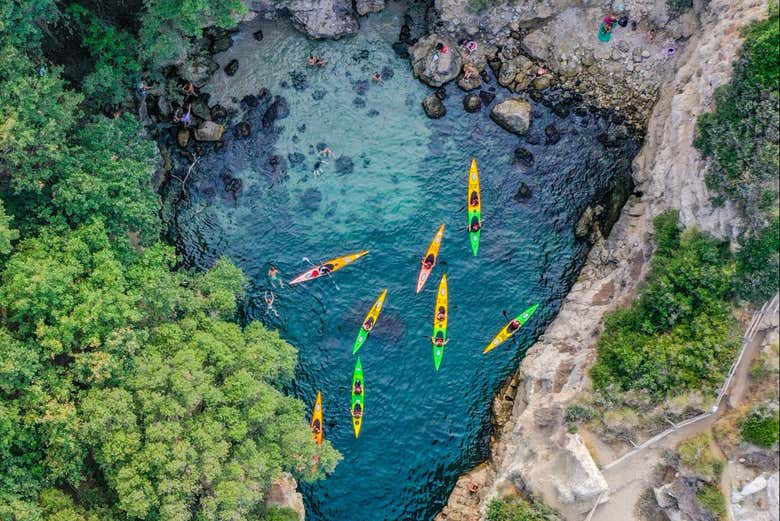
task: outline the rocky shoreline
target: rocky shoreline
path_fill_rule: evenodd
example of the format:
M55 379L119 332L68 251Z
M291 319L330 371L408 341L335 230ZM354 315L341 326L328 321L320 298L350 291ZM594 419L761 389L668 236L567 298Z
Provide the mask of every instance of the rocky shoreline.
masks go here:
M714 0L701 12L701 28L676 58L674 69L665 70L658 99L646 124L647 134L644 146L634 162L634 177L639 195L631 196L609 237L596 244L555 320L535 345L530 348L519 369L493 401L493 429L490 460L461 477L437 521L471 521L483 518L489 499L514 491L541 496L570 519L582 519L599 499L608 500L609 487L580 435L567 433L564 419L565 406L578 394L589 392L587 372L595 357L595 343L601 331L604 314L630 301L647 270L652 251L652 218L670 207L679 210L682 222L722 238L735 239L741 226L733 207L713 208L703 178L707 166L692 145L697 115L711 110L713 89L729 80L732 63L740 44L737 29L765 14L764 2L733 2ZM592 519L609 519L596 514Z

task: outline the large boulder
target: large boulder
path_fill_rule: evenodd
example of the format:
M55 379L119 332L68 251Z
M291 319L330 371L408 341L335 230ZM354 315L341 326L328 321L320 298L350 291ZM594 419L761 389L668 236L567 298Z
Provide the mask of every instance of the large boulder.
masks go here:
M301 493L297 492L297 481L289 474L285 473L279 478L272 482L271 487L266 499L266 507L289 508L298 513L300 517L300 521L304 521L305 517L305 510Z
M469 93L464 96L463 101L463 107L466 112L473 113L479 111L481 107L482 101L479 95L473 93Z
M177 67L177 72L180 77L186 81L191 82L197 87L201 87L205 85L210 78L219 68L219 64L214 61L211 57L204 55L198 55L186 61Z
M355 0L355 6L358 16L364 16L370 13L376 13L380 12L384 9L385 5L385 0Z
M204 121L194 132L194 138L198 141L219 141L224 133L224 126L210 121Z
M525 135L530 127L531 111L530 104L526 100L515 98L511 98L495 105L489 116L499 125L507 131L520 135Z
M439 87L456 78L460 72L464 63L455 43L452 39L434 34L430 34L419 40L409 51L414 75L429 86ZM447 48L447 52L441 52L436 49L439 43Z
M590 504L608 491L608 484L599 470L587 448L578 434L573 435L566 435L566 441L562 451L558 454L557 468L566 470L556 474L557 478L553 478L553 482L559 501L567 504L583 502Z
M434 94L432 94L423 99L422 105L425 113L429 118L433 119L437 119L443 117L446 113L446 109L442 101L439 97Z
M292 23L300 30L313 39L338 39L345 36L355 34L359 27L353 11L351 1L347 0L292 0L287 6Z

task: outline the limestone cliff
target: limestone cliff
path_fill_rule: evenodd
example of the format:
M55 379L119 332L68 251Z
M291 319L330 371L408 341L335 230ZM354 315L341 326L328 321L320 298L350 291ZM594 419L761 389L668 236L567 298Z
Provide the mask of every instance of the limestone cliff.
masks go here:
M701 26L675 56L658 83L660 90L649 120L644 146L634 162L633 172L639 196L631 196L609 237L594 246L578 279L561 307L560 313L523 360L517 374L494 400L494 429L490 462L461 477L450 499L436 520L469 521L483 517L488 500L509 486L539 495L571 519L581 519L606 488L606 482L577 434L566 433L563 417L567 402L587 388L587 371L595 356L595 342L600 334L604 315L632 297L647 268L652 251L652 217L669 208L679 209L683 225L693 225L722 238L735 238L740 223L732 207L712 208L704 181L706 165L692 144L698 114L712 110L714 88L729 81L733 62L741 43L738 29L766 13L766 3L759 0L712 0L700 16ZM574 2L548 2L551 7L570 7ZM558 43L553 39L551 52L555 54Z

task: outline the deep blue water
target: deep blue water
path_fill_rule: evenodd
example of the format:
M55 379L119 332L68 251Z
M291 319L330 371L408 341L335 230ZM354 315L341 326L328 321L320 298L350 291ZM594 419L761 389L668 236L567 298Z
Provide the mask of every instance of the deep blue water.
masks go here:
M486 457L490 399L504 379L515 369L521 356L555 315L586 254L587 244L574 238L573 226L589 201L609 187L617 173L626 175L636 144L606 149L597 138L610 125L598 112L562 118L535 102L531 135L523 139L503 131L488 118L488 110L468 115L461 109L462 92L450 86L445 119L432 121L424 116L419 101L431 90L412 78L408 61L397 57L391 48L401 22L396 12L370 17L357 37L337 42L309 42L282 24L264 25L265 40L255 43L248 29L218 61L240 57L239 73L233 78L217 75L210 98L235 109L252 127L252 136L240 139L228 132L224 148L201 159L191 175L187 198L179 204L175 222L180 246L191 266L207 269L219 255L227 255L245 271L251 283L244 318L263 320L299 348L299 363L292 391L311 405L318 389L324 394L325 435L345 457L333 475L320 482L303 485L308 520L430 520L441 507L458 475ZM355 359L350 350L365 312L384 287L389 288L386 306L375 330L360 353L365 374L366 408L360 440L354 439L349 413L350 382ZM263 300L269 263L277 264L286 280L308 267L303 257L318 261L365 248L372 253L332 277L276 291L279 316L267 313ZM465 229L466 176L471 156L479 159L484 225L479 256L473 258ZM449 339L440 372L434 371L429 339L437 282L447 272L450 295ZM511 342L483 356L481 350L506 321L501 310L514 314L537 302L540 309ZM421 295L414 292L420 258L440 223L447 224L438 266ZM263 129L261 119L273 96L284 96L290 115ZM530 169L513 165L513 150L522 145L536 158ZM264 88L271 90L254 109L239 108L237 101ZM322 142L335 152L316 178L312 173ZM328 57L329 65L311 71L303 63L310 52ZM243 182L236 198L223 189L225 173ZM377 85L368 80L372 71L391 68L394 76ZM545 127L553 123L560 132L560 142L546 145ZM530 186L532 197L522 202L514 198L521 181ZM509 95L499 86L497 102Z

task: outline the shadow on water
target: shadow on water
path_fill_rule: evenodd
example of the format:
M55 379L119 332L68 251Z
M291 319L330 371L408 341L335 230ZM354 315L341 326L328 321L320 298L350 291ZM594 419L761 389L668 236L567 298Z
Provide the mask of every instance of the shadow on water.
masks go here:
M311 406L317 390L323 390L326 436L345 457L333 475L320 482L302 485L309 520L429 520L440 509L459 474L487 457L490 399L555 314L584 262L589 244L575 237L574 226L589 203L613 206L606 194L629 190L628 174L637 143L629 139L612 140L619 128L610 122L611 116L589 108L572 93L548 91L534 100L531 132L523 139L503 131L488 118L489 106L474 115L462 111L462 91L448 86L447 117L432 122L423 115L419 102L431 90L413 79L408 62L393 51L400 24L400 14L389 11L365 20L359 36L336 42L309 42L282 24L263 25L263 42L251 40L252 27L239 34L233 47L217 58L221 64L238 57L241 66L233 79L218 72L210 89L211 100L236 112L221 145L208 149L193 168L183 197L178 200L171 231L189 266L208 268L221 255L227 255L245 271L250 283L241 318L266 322L299 348L299 364L291 391ZM366 378L366 413L360 440L354 440L349 414L349 388L354 360L350 350L364 313L384 287L389 288L386 306L375 331L360 352ZM369 255L327 279L291 287L275 288L277 316L268 312L262 296L272 287L265 273L273 263L288 280L314 262L361 249L372 250ZM478 158L481 175L484 229L478 258L472 256L465 230L466 175L471 156ZM434 371L429 339L436 285L446 271L451 299L449 340L440 372ZM481 350L505 322L502 312L516 313L537 301L541 307L511 343L482 356ZM439 266L419 296L413 290L422 253L441 222L446 225ZM301 62L311 53L328 57L328 67L313 70ZM177 169L186 169L193 158L171 145ZM510 95L498 87L493 105ZM369 80L373 71L383 71L382 83Z

